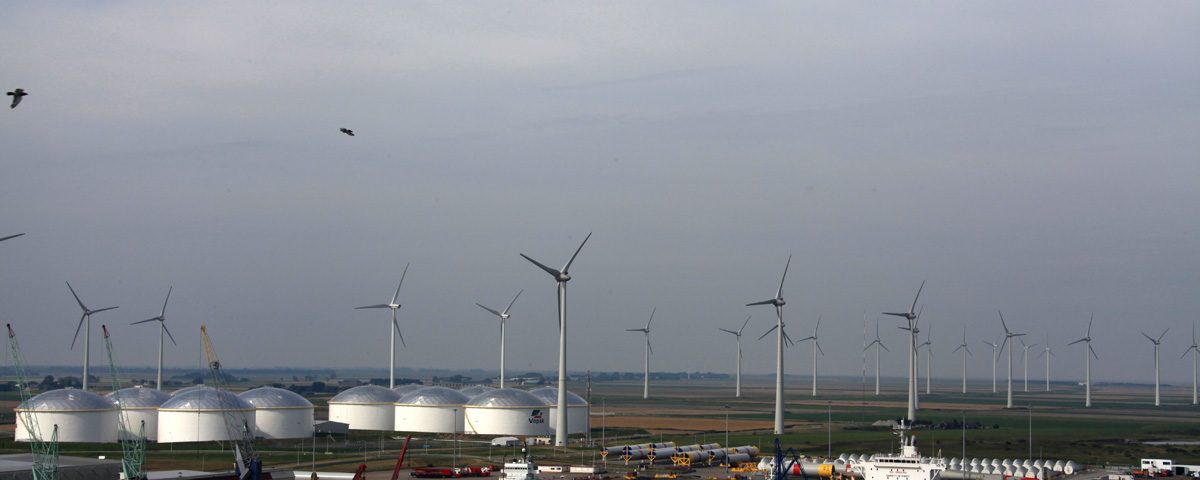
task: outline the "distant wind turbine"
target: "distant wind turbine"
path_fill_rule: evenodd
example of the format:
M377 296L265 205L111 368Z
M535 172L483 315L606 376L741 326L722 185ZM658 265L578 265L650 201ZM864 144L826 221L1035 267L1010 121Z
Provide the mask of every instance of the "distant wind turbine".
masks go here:
M736 366L735 397L741 397L740 390L740 382L742 355L742 351L740 342L743 332L752 316L748 316L741 327L736 331L720 328L719 330L736 336L737 351Z
M877 397L880 393L880 353L877 347L876 351L875 374L875 394ZM879 320L877 317L876 326L876 336L875 340L868 344L864 350L876 345L880 348L890 351L880 340L879 329Z
M927 332L927 340L917 347L926 347L927 351L926 374L926 387L925 394L927 395L931 394L931 373L933 357L933 353L931 339L932 324L931 323Z
M997 393L997 368L999 343L984 340L983 343L990 346L992 349L992 393Z
M1046 364L1045 367L1045 391L1050 392L1050 357L1055 355L1052 350L1047 333L1045 339L1045 343L1043 351L1038 355L1045 357Z
M502 311L497 311L476 302L476 305L485 310L497 316L500 320L500 352L499 375L500 379L499 386L501 389L505 388L505 327L506 321L510 318L509 311L524 290L520 290L514 297L508 306Z
M817 396L818 370L818 353L823 356L823 351L820 346L818 334L821 321L820 315L814 329L813 334L809 337L801 339L800 342L812 340L814 345L813 352L812 377L812 396Z
M566 381L567 383L566 368L566 290L567 282L572 278L569 274L570 267L581 250L591 236L590 231L583 241L565 265L559 270L547 266L522 253L520 255L553 277L557 285L558 317L560 330L559 341L559 362L556 405L555 446L566 446L568 434L567 420Z
M1159 348L1164 337L1169 329L1166 329L1161 335L1156 338L1151 337L1143 332L1139 332L1153 344L1154 352L1154 361L1155 371L1154 375L1155 391L1155 406L1160 406L1160 382L1159 359Z
M1022 343L1023 352L1022 363L1024 372L1023 377L1024 386L1023 388L1024 392L1028 392L1028 352L1030 348L1037 345L1036 343L1032 344L1026 344L1022 337L1017 339Z
M903 317L908 321L908 328L902 327L901 328L910 332L909 350L907 363L909 372L908 384L908 398L907 419L910 423L914 421L916 416L916 394L916 348L918 331L916 321L919 316L916 312L916 306L925 281L922 281L917 293L907 312L894 313L882 312L888 315Z
M90 356L90 316L97 313L118 308L117 306L103 308L92 310L85 306L68 282L66 282L69 289L82 311L81 317L71 344L71 348L73 349L81 327L86 323L87 327L85 331L83 372L82 379L82 389L86 391L88 387L88 383Z
M962 393L966 394L966 383L967 361L967 356L973 356L967 344L966 337L966 332L964 327L962 342L952 353L956 353L960 350L964 351L962 362Z
M762 305L771 305L775 307L777 319L777 324L765 333L759 339L763 338L772 331L777 331L776 338L776 382L774 424L774 434L779 435L783 434L784 424L784 410L783 406L784 400L783 392L784 384L784 361L783 350L785 339L789 345L793 343L786 333L783 318L783 307L786 303L782 296L782 290L791 258L789 254L776 296L771 299L747 304L747 306Z
M1085 342L1085 403L1085 407L1092 407L1091 387L1090 366L1090 362L1093 357L1098 358L1090 343L1092 339L1090 335L1094 314L1089 319L1086 336L1078 340L1068 343L1067 345L1073 345L1081 342Z
M652 354L652 348L650 340L650 326L657 308L653 308L648 321L645 327L640 329L627 329L627 331L644 333L645 337L645 348L644 377L643 399L648 399L648 376L650 355Z
M174 345L178 345L165 325L165 311L174 286L170 286L159 315L155 317L131 323L133 325L155 321L159 322L160 326L160 335L158 353L158 367L156 379L156 389L162 390L163 355L164 347L164 332Z
M395 340L398 335L403 346L406 346L401 332L398 326L397 317L397 310L401 308L401 304L397 303L398 295L407 271L409 264L406 264L394 295L389 303L355 307L355 309L380 309L387 308L391 310L391 321L392 327L389 327L389 338L390 342L389 355L389 388L394 388L395 376Z
M1007 367L1008 371L1007 386L1006 408L1013 408L1012 385L1013 374L1012 369L1012 354L1013 348L1011 345L1008 350L1008 363ZM1000 346L1000 352L1002 353L1007 345L1011 342L1011 338L1019 337L1024 335L1024 333L1015 333L1009 330L1003 318L1002 313L998 311L1003 328L1005 333L1005 337Z
M1193 354L1193 375L1192 404L1194 405L1198 404L1197 387L1197 369L1198 365L1197 360L1197 355L1200 354L1200 345L1197 344L1195 323L1193 321L1192 330L1192 343L1185 352L1181 355L1181 358L1185 357L1189 352Z

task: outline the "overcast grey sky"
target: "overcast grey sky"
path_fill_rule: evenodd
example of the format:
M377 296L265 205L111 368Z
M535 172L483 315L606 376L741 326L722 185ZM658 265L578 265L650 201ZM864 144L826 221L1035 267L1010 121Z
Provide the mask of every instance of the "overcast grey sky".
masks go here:
M560 266L587 232L596 232L574 266L569 291L570 369L637 370L642 366L639 328L655 306L653 369L731 371L734 345L717 328L736 328L749 313L746 371L772 373L771 344L752 341L772 323L771 308L742 306L772 296L787 255L795 255L785 291L788 331L799 339L822 317L823 372L858 373L864 315L905 308L921 280L929 279L923 302L940 359L935 375L958 375L949 354L967 327L973 377L991 374L983 340L998 336L997 307L1015 329L1057 345L1056 378L1080 378L1083 350L1061 345L1082 336L1090 311L1096 314L1094 375L1103 380L1147 378L1153 367L1150 346L1137 332L1170 329L1163 355L1165 381L1190 380L1190 362L1179 359L1200 306L1200 28L1200 4L1193 2L632 2L478 2L282 3L44 2L11 5L0 19L0 86L29 91L20 108L0 112L0 234L29 233L0 245L0 317L15 324L30 363L78 364L81 352L67 350L79 314L64 280L93 306L121 305L94 318L93 346L99 345L99 323L111 323L123 364L151 365L155 354L155 327L127 323L154 316L169 285L175 285L168 321L181 346L167 348L169 365L197 365L200 321L207 322L223 362L231 366L386 366L386 311L354 311L351 307L388 301L406 261L412 263L401 297L401 323L409 346L397 355L403 367L491 368L497 363L496 322L472 302L501 307L520 288L527 291L513 308L508 350L511 369L553 369L556 363L554 284L518 253ZM790 372L809 371L809 345L788 350ZM882 319L884 341L899 353L903 339L896 319ZM898 355L883 373L903 374Z

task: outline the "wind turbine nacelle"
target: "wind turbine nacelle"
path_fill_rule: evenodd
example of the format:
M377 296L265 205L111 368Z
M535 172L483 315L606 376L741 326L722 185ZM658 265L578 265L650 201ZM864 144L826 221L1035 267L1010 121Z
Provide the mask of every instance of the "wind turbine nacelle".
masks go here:
M786 305L786 301L781 298L777 298L773 301L773 305L780 307Z
M570 280L571 280L571 276L565 272L561 272L557 275L556 280L559 282L566 282Z

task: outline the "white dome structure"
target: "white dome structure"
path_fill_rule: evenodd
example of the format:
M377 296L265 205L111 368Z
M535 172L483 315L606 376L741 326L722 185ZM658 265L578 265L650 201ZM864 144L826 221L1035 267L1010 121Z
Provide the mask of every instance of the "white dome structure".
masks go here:
M163 443L213 441L226 441L231 439L227 427L226 416L232 413L252 428L255 423L255 411L252 405L234 394L209 387L205 387L177 393L159 407L157 441Z
M589 410L587 401L575 393L566 391L566 399L568 407L567 418L568 434L585 434L590 428ZM532 390L529 393L543 400L545 405L549 407L549 413L548 428L552 431L556 430L557 408L557 399L558 391L556 387L544 387Z
M464 433L464 405L468 400L467 396L457 390L439 386L430 386L407 393L396 402L394 429L398 431L437 433Z
M171 393L171 396L173 396L188 392L202 389L211 388L204 384L197 384L187 387L181 388Z
M265 386L243 392L237 396L255 407L255 436L268 439L307 438L313 436L314 407L308 400L289 390Z
M426 387L422 384L406 384L404 385L399 385L392 388L393 391L402 397L404 395L415 390Z
M94 393L72 388L66 388L42 393L21 404L15 409L16 419L15 441L30 442L29 430L25 424L25 413L30 413L35 417L40 439L48 440L53 433L54 425L58 425L58 441L66 443L76 442L97 443L117 442L117 412L112 402Z
M480 394L497 389L487 385L477 384L460 389L459 391L469 398L472 398Z
M119 399L121 409L125 415L127 431L120 431L122 438L136 438L144 423L144 433L148 441L157 441L158 409L164 402L170 399L171 395L160 390L138 386L118 390L108 394L106 398L116 405Z
M393 431L394 426L394 405L400 396L392 390L382 386L372 385L364 385L345 390L332 398L329 402L329 420L348 424L348 429L361 430Z
M548 417L552 418L544 400L528 392L509 388L493 390L474 397L465 405L467 433L483 435L520 435L524 436L547 435L550 431Z

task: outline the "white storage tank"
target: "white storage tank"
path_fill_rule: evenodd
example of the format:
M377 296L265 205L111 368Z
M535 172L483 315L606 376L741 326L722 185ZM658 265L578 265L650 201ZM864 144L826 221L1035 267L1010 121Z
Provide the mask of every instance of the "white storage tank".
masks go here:
M336 422L346 423L351 430L367 430L392 431L394 427L394 405L400 396L392 390L382 386L370 385L364 385L345 390L332 398L329 402L329 420Z
M144 430L147 441L157 441L158 408L164 403L171 398L171 395L160 390L138 386L119 390L108 394L106 398L116 405L119 400L126 419L128 431L121 431L122 438L135 438L141 430L141 426L144 422Z
M491 391L497 388L480 384L468 386L458 390L462 393L469 399L486 392Z
M204 384L197 384L190 386L181 388L171 393L172 397L173 396L188 392L202 389L211 388Z
M238 396L255 407L255 436L268 439L307 438L313 436L314 407L308 400L289 390L266 386L242 392Z
M584 434L590 429L590 421L587 401L575 393L566 391L567 408L568 434ZM544 387L529 391L530 393L542 400L549 409L548 428L552 431L556 430L557 408L557 399L558 391L556 387Z
M392 390L396 393L401 397L406 394L421 388L425 388L425 385L419 384L406 384L393 387Z
M158 412L158 443L214 441L227 441L241 436L240 432L230 432L227 427L226 415L232 416L239 425L243 423L251 428L255 425L255 416L254 407L234 394L209 387L204 387L182 392L178 392L160 406Z
M399 431L435 433L464 433L464 406L469 400L464 394L454 389L438 386L429 386L408 393L399 399L394 406L395 415L394 430Z
M468 433L483 435L502 435L533 436L548 435L550 431L549 424L549 410L543 400L525 391L505 388L493 390L474 397L466 404L466 428Z
M93 393L72 388L66 388L42 393L21 404L15 409L16 419L15 441L30 441L29 430L25 424L25 412L32 414L36 420L38 435L42 440L49 440L54 429L54 425L58 425L58 441L66 443L78 442L95 443L109 443L117 441L117 415L113 402Z

